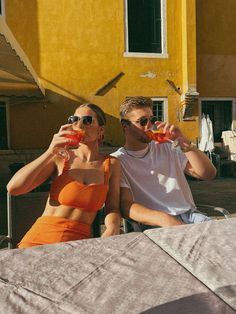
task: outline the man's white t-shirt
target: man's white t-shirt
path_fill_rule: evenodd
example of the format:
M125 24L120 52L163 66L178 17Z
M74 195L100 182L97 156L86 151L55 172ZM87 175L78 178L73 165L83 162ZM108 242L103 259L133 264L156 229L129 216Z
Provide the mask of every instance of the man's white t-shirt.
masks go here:
M157 144L153 141L149 143L149 147L141 151L134 151L126 150L122 147L112 154L120 160L121 164L121 187L125 187L129 188L133 196L133 200L151 209L164 211L172 215L178 215L186 212L191 209L195 209L196 207L194 203L191 191L184 174L184 170L188 161L184 153L178 149L172 149L170 143Z

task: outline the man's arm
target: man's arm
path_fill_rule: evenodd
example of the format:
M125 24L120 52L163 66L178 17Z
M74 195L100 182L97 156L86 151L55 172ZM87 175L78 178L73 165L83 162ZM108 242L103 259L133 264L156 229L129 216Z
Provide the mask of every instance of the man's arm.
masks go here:
M127 219L131 219L137 222L139 222L143 224L154 226L166 227L185 224L176 218L175 217L164 212L151 209L148 208L140 204L133 201L133 198L129 188L127 188L121 187L121 210L123 217Z
M191 144L191 142L185 137L180 129L174 125L171 125L166 123L162 123L158 125L158 129L163 127L164 132L170 135L172 140L178 140L180 148L185 154L188 160L188 162L185 168L185 173L196 178L204 180L209 180L213 179L216 175L216 169L208 157L195 146Z
M185 168L185 173L193 177L204 180L209 180L213 179L216 175L216 169L209 158L201 151L195 146L192 146L187 140L181 145L185 145L183 149L186 150L185 154L188 160L188 161Z

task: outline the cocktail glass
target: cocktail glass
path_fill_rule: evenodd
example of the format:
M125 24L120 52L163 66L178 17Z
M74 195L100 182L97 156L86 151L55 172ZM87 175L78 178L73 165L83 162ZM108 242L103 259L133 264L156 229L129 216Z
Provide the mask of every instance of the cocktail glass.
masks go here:
M85 132L83 131L76 131L76 133L72 135L71 134L67 134L63 136L71 140L69 144L65 147L58 147L54 148L54 154L55 154L60 157L66 160L69 160L70 156L67 148L70 147L78 146L80 142L83 138L85 134ZM74 129L73 131L75 132Z
M163 130L149 130L145 132L148 137L152 140L159 144L163 143L167 143L167 142L171 143L171 147L172 149L176 148L179 144L178 140L177 139L175 140L170 139L169 135L168 134L163 132Z

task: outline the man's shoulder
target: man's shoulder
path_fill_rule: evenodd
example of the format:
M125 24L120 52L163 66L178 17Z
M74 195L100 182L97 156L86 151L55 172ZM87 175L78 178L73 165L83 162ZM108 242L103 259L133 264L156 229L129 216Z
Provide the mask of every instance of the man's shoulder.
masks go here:
M121 147L114 152L110 154L110 155L115 157L119 159L122 158L123 155L124 157L125 151L123 147Z

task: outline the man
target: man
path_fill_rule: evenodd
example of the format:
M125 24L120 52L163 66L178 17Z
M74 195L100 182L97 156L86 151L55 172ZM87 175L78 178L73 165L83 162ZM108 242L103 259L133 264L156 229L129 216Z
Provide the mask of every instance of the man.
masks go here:
M127 97L120 108L120 113L121 123L125 137L125 145L112 155L120 159L122 169L121 178L121 208L124 218L131 219L134 231L142 231L149 228L171 226L189 223L201 222L209 219L208 217L197 211L193 199L185 174L197 178L207 180L214 178L216 174L216 169L206 155L202 152L186 138L178 127L157 121L152 112L152 100L147 97ZM170 142L159 144L149 139L145 132L151 129L154 126L162 130L173 140L177 140L179 145L175 149Z

